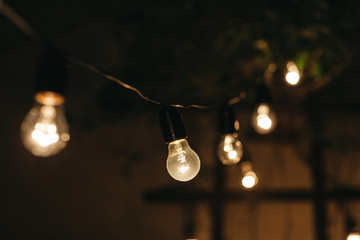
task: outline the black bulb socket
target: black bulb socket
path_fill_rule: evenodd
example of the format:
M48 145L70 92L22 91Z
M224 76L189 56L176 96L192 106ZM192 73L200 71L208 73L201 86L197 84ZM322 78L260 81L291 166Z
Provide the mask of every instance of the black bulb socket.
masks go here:
M235 113L232 107L226 105L222 107L220 111L219 122L219 129L222 135L223 134L227 134L234 133L236 132L235 125L235 121L236 121L235 117Z
M61 53L51 48L43 57L40 62L38 71L37 84L36 82L35 92L44 92L48 91L60 94L64 96L66 88L67 70L67 62L65 56Z
M258 104L263 103L271 103L272 99L271 98L270 90L269 89L265 84L262 84L258 86L256 90L256 100Z
M168 106L164 106L161 110L159 114L159 121L162 131L165 142L167 144L174 141L181 139L186 139L187 137L186 131L184 126L182 117L180 113L173 107Z

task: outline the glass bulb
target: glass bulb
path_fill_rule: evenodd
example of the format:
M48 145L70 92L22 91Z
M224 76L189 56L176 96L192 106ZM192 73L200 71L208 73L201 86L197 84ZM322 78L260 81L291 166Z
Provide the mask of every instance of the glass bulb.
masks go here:
M350 232L347 238L347 240L360 240L360 234L357 232L352 232L351 234Z
M291 62L288 62L286 66L287 70L285 76L286 83L291 86L295 86L299 84L300 82L300 73L298 68L294 62L290 61Z
M241 182L244 187L249 189L254 187L258 182L258 180L257 176L253 170L252 169L251 163L247 161L246 161L241 164L241 168L243 175Z
M169 175L176 180L185 182L190 180L194 178L198 173L200 169L200 160L197 154L189 147L188 142L184 139L180 139L169 143L168 150L169 148L169 154L167 160L167 168Z
M220 161L225 165L230 165L235 164L239 162L243 154L243 147L239 139L238 138L238 134L236 133L231 133L229 134L223 134L221 137L218 147L218 153L217 151Z
M277 119L275 114L273 110L268 103L261 103L256 107L254 112L252 116L252 124L256 132L260 134L267 134L271 132L275 127L277 122Z
M64 99L61 95L51 92L42 92L37 94L36 95L34 104L21 125L21 138L25 147L35 156L47 157L55 154L62 150L67 144L70 138L68 125L65 117L65 113L63 105Z

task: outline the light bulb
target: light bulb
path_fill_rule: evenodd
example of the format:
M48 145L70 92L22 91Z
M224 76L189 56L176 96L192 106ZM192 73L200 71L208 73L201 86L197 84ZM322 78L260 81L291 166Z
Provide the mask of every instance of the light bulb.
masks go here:
M55 154L62 150L67 144L70 138L68 125L65 117L65 113L63 105L64 99L61 95L51 92L40 92L35 95L35 103L25 118L21 126L21 138L25 147L35 156L47 157Z
M238 134L236 133L232 133L228 134L223 134L221 137L218 147L218 155L221 162L226 165L230 165L235 164L239 162L243 154L243 147L239 139L238 138Z
M268 103L261 103L256 107L254 112L252 116L252 124L256 132L260 134L267 134L269 133L275 128L277 121L276 115Z
M353 232L349 233L349 234L347 238L347 240L360 240L360 234L357 232Z
M247 161L246 161L241 164L241 168L243 175L243 179L242 177L241 183L244 187L249 189L254 187L258 182L258 179L255 173L252 169L251 163Z
M285 79L287 84L291 86L295 86L299 84L300 82L300 73L298 68L294 62L291 61L287 63L286 68L287 70L285 74Z
M185 139L181 139L169 143L168 150L169 148L169 154L167 160L167 164L166 162L168 172L172 178L173 177L176 180L185 182L190 180L194 178L198 173L200 169L200 160L197 154L189 147L188 143Z

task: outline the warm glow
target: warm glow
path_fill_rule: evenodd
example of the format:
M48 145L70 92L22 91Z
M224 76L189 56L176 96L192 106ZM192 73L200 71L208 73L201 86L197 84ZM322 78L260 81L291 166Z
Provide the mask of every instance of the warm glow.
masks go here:
M257 183L258 180L256 174L252 171L250 172L249 172L243 177L242 181L242 185L246 188L250 188L254 187Z
M37 123L33 132L32 133L32 138L40 145L44 147L48 146L51 144L55 143L59 140L59 136L56 132L57 129L55 125L53 124L41 123Z
M272 121L269 117L268 115L264 114L260 114L259 116L258 114L257 121L257 125L261 128L266 130L270 129L272 125Z
M234 159L238 156L237 155L236 151L232 150L233 151L229 151L228 154L228 155L230 159Z
M62 150L67 144L70 138L69 131L63 107L62 105L57 105L62 97L56 97L54 101L55 105L48 105L40 104L41 101L49 103L52 95L49 91L35 96L35 104L26 117L21 126L21 136L25 147L35 156L47 157L55 154Z
M35 95L35 100L39 103L44 105L53 106L57 106L63 104L64 102L65 101L63 96L57 93L49 91L45 91L47 92L40 92Z
M347 238L347 240L360 240L360 234L357 232L352 232L354 233L350 233Z
M287 84L293 86L298 85L300 81L300 73L298 68L294 62L288 62L286 67L287 69L287 71L285 75L285 79Z
M169 154L167 160L167 169L170 176L179 181L188 181L194 178L198 173L200 169L200 160L197 154L189 147L188 142L184 139L180 139L169 143Z
M257 109L257 113L260 115L268 115L270 111L270 109L268 105L266 104L260 104Z
M253 170L252 171L252 166L251 162L247 161L243 161L241 165L241 170L243 174L243 178L242 178L241 182L244 187L249 189L254 187L258 182L258 180L257 176Z
M300 77L299 73L295 72L288 72L286 75L286 82L290 85L297 85L299 83Z
M180 174L185 174L189 169L190 168L188 164L185 159L185 154L183 151L178 157L179 166L179 170Z
M223 164L227 165L231 165L235 164L239 162L243 154L243 147L238 137L238 133L231 133L227 134L222 135L219 143L217 152L218 154L219 159Z
M255 131L259 133L260 134L267 134L271 132L275 127L277 119L276 116L268 103L262 103L257 106L253 114L252 119L252 125Z

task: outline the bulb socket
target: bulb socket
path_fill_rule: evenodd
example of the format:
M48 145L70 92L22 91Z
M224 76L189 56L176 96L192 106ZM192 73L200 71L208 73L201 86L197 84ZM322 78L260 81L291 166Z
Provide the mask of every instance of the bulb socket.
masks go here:
M184 126L182 117L181 115L175 108L167 106L164 106L161 110L159 114L159 122L161 127L165 142L167 144L174 141L181 139L186 139L187 137L186 131Z
M346 217L346 229L347 233L358 232L359 232L359 228L354 218L350 216L349 212Z
M258 104L261 103L271 103L272 99L271 100L271 95L269 89L265 84L262 84L258 86L256 90L256 101Z
M235 114L234 110L230 106L226 105L222 107L220 111L219 122L219 129L222 135L223 134L228 134L236 132L235 125Z
M51 49L43 56L40 62L38 71L37 84L36 82L35 92L52 92L57 93L64 96L65 92L67 75L67 62L63 54L55 50Z

